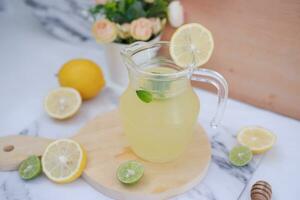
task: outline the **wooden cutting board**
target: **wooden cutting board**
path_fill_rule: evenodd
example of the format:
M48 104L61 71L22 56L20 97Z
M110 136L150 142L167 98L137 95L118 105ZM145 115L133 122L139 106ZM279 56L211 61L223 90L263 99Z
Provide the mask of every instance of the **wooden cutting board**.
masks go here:
M185 11L186 22L195 22L200 23L207 27L213 34L215 47L212 57L204 67L216 70L225 77L229 85L230 97L298 119L300 119L300 107L298 103L300 100L300 0L257 0L245 1L231 0L227 1L217 0L181 0ZM168 40L174 30L169 27L165 32L162 40ZM194 83L197 86L212 90L214 89L203 84Z
M72 139L76 140L87 150L88 160L87 166L82 176L89 184L102 193L115 199L130 200L163 199L185 192L198 184L205 174L211 159L211 149L209 141L203 128L198 124L192 141L183 156L173 162L162 164L153 163L142 160L135 155L131 150L123 132L118 114L118 111L112 111L94 119L87 123ZM49 143L54 140L44 138L25 136L16 136L0 137L0 170L16 170L21 161L33 154L37 155L41 155ZM145 168L145 172L143 177L138 184L131 186L124 185L117 180L116 175L116 170L121 163L130 160L137 160L143 164Z

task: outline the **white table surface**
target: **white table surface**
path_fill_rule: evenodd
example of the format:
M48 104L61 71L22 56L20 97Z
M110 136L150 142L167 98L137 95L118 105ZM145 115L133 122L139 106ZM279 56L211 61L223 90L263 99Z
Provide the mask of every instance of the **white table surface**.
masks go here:
M17 3L18 7L18 13L14 7L9 7L6 13L0 13L0 92L1 96L0 111L0 136L17 133L44 113L42 106L43 99L49 90L58 86L55 74L63 63L69 59L80 57L89 58L101 64L107 77L106 63L101 50L92 46L66 43L55 38L45 32L36 20L32 17L27 9ZM273 186L273 200L279 200L286 199L291 200L300 198L300 157L298 145L300 138L300 122L296 120L233 100L229 100L226 112L222 123L234 130L246 125L261 125L273 131L277 136L277 144L264 157L262 162L253 176L240 199L249 199L251 185L258 180L266 180ZM70 185L60 186L51 183L44 177L25 185L17 176L16 172L0 172L0 199L30 199L34 200L47 199L63 199L58 197L63 195L65 199L104 199L95 190L81 180ZM204 91L198 91L201 97L202 105L201 116L209 117L214 103L214 96ZM86 106L92 105L97 99L88 102Z

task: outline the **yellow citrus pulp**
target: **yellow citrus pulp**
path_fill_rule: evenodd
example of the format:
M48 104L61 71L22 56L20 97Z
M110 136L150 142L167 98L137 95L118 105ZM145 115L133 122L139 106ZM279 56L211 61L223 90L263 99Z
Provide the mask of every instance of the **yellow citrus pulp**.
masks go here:
M87 160L86 152L81 145L74 141L69 139L61 139L53 142L48 145L42 157L42 165L43 171L49 179L55 182L60 183L68 183L73 181L80 177L82 173L86 166Z
M80 107L82 102L81 97L78 91L72 88L62 87L61 87L51 91L50 92L46 97L44 101L44 107L48 115L56 119L65 119L70 117L74 115L78 111Z
M274 144L276 140L276 136L270 131L264 128L255 126L251 126L253 127L246 127L240 130L237 137L238 142L242 145L245 146L249 147L251 151L255 154L259 154L271 149Z
M189 23L191 24L186 24L177 29L175 33L172 36L170 43L170 54L174 62L179 66L184 67L188 67L193 68L198 67L206 63L210 58L214 48L214 43L213 38L210 31L200 24L196 23Z

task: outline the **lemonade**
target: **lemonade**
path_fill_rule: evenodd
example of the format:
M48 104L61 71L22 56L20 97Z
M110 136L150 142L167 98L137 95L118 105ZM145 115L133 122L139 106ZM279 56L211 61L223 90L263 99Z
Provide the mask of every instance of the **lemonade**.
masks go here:
M207 62L212 54L214 45L213 39L210 31L200 24L193 23L182 26L173 34L170 42L163 41L155 42L136 42L121 50L121 54L125 65L127 67L130 82L128 87L120 98L120 113L124 131L130 146L135 153L143 159L154 162L165 162L174 160L182 154L192 139L200 107L198 97L193 91L190 81L210 83L216 87L218 96L217 107L216 111L210 123L212 128L217 128L222 118L225 108L228 95L228 84L222 75L215 71L200 67Z
M125 133L132 149L138 156L146 160L156 162L165 162L173 160L180 156L192 138L199 110L199 101L190 84L190 81L187 76L170 80L165 74L177 73L178 71L172 68L164 67L153 67L146 70L154 76L150 79L146 77L140 76L135 79L132 79L127 89L120 98L120 112ZM148 103L142 102L136 94L137 89L142 89L150 92L153 96L153 100Z

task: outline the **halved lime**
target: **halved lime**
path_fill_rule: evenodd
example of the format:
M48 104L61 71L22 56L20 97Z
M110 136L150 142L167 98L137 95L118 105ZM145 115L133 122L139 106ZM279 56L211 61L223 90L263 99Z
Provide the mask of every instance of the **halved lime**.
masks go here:
M239 167L247 164L251 161L252 157L252 153L250 149L248 147L244 146L236 146L230 151L229 158L230 162L234 165Z
M31 155L20 164L19 169L19 174L22 179L26 180L30 180L35 178L41 174L42 170L41 162L38 156L32 155Z
M133 184L139 181L143 175L144 171L144 169L143 165L136 161L128 161L126 162L121 164L118 169L117 172L117 176L120 182L127 184Z

